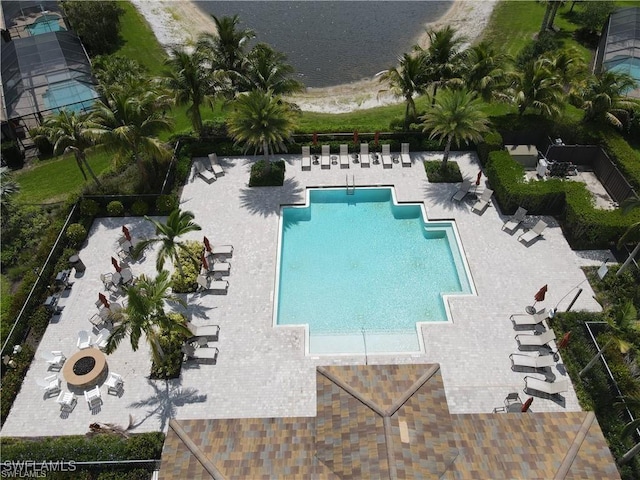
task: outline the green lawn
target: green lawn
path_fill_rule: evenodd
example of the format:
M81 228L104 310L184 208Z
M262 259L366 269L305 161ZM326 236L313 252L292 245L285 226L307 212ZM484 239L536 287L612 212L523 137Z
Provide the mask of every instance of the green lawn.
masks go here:
M118 2L125 13L121 16L120 23L120 36L123 42L121 48L115 54L135 60L146 67L149 71L151 75L159 75L163 69L163 63L166 57L166 53L156 39L150 27L144 18L131 3L127 2Z
M6 317L7 313L11 300L11 293L10 291L11 283L4 275L0 275L0 323L4 324L10 321Z
M85 183L75 159L72 155L65 155L53 159L40 162L31 168L16 172L15 177L20 186L20 192L16 197L16 201L30 204L63 202L70 194L79 193ZM97 176L111 167L113 155L102 150L87 155L88 161Z

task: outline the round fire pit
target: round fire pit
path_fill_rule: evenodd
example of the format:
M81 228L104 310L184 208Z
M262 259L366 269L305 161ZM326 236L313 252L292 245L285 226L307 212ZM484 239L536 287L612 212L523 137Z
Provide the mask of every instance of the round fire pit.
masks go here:
M106 357L99 349L93 348L78 351L66 361L63 368L63 376L69 385L80 387L89 387L94 385L99 382L107 368Z

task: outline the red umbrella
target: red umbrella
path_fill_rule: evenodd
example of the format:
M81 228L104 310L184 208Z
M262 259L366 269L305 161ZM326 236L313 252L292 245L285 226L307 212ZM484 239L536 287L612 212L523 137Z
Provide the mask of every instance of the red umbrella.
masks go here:
M121 268L119 265L117 260L113 257L111 257L111 261L113 266L116 271L116 272L120 273L122 269Z
M377 147L379 142L379 133L377 130L374 135L374 146Z
M531 405L533 401L533 397L529 397L522 406L521 411L523 413L527 412Z
M312 141L313 145L316 146L317 146L318 140L318 135L315 131L313 134Z
M106 309L110 308L110 305L105 295L101 293L98 294L99 300L102 303Z
M482 173L482 171L479 171L475 182L476 186L479 186L481 181Z
M124 224L122 227L122 231L126 240L131 241L131 238L130 233L128 229Z
M533 305L531 306L526 307L526 309L527 313L532 314L536 313L535 304L538 302L544 301L546 292L547 292L547 286L546 284L535 294L534 299L535 301Z
M204 270L209 270L207 261L203 253L201 256L201 259Z
M207 237L205 235L203 239L203 240L205 247L205 248L207 252L211 252L211 246L209 241Z
M561 340L558 345L558 349L566 348L569 342L569 340L571 335L571 331L567 332L566 332Z
M359 135L357 130L355 130L353 134L353 141L356 146L358 144L359 136Z

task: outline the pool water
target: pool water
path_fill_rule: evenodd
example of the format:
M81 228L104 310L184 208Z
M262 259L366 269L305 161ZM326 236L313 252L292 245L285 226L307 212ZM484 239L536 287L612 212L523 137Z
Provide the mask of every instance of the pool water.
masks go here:
M341 353L357 353L368 347L370 351L420 351L416 327L417 322L441 322L449 320L443 295L474 293L460 248L453 222L425 222L420 204L395 205L391 188L359 188L350 196L345 189L309 189L309 205L305 207L286 207L282 210L279 266L275 324L280 325L308 324L310 353L329 353L335 348ZM368 337L370 345L357 345L366 342Z
M636 87L637 89L640 85L640 58L626 57L614 59L606 63L606 68L611 71L618 73L624 73L628 74L635 79L638 85Z
M97 92L87 85L74 79L69 79L55 83L51 82L47 91L43 94L43 98L46 109L57 113L62 109L77 112L90 109L98 96Z
M60 24L60 17L53 15L43 15L36 19L34 23L26 27L28 29L31 36L41 35L40 34L58 31L65 30Z

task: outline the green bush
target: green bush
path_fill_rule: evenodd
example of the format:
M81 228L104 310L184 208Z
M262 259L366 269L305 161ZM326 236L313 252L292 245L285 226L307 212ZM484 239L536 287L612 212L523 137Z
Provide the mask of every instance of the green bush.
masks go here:
M80 206L80 211L82 215L88 217L93 218L99 213L100 207L99 203L91 199L82 199Z
M54 146L46 137L42 136L35 136L33 141L38 150L40 154L39 156L47 158L52 156L54 151Z
M123 216L125 211L123 204L119 201L115 200L108 203L106 208L108 216Z
M284 181L285 171L285 161L281 160L270 162L264 160L260 160L252 165L249 185L250 187L259 186L282 186Z
M0 150L2 158L10 168L22 168L24 164L24 156L21 151L16 141L5 141L0 146Z
M22 344L22 351L10 357L14 360L16 364L14 368L2 366L3 370L7 369L2 378L2 387L0 390L0 423L4 423L10 411L14 401L21 388L26 373L29 368L34 355L34 350L27 344ZM3 446L2 451L3 460L11 459L9 458Z
M477 145L477 151L480 162L482 166L486 165L488 159L489 153L503 149L503 139L500 133L496 131L491 131L484 136L484 140Z
M29 318L29 324L36 334L42 336L44 332L49 324L49 321L51 317L51 313L43 306L41 305L33 312Z
M195 292L197 288L197 279L200 269L200 258L203 252L203 248L202 243L195 241L189 241L184 243L188 251L188 254L181 249L178 253L182 268L183 274L180 275L179 269L175 268L171 278L172 282L172 291L175 293L188 293Z
M424 161L424 167L429 183L457 183L462 181L462 176L458 164L454 161L448 161L444 170L442 167L442 161Z
M78 223L74 223L69 225L66 231L66 236L70 245L74 247L80 246L87 236L87 230L82 224Z
M137 216L142 216L147 215L149 210L149 206L147 202L139 199L134 202L131 207L131 211L132 215Z
M168 379L177 378L180 376L183 354L181 349L186 339L184 335L177 332L162 332L159 337L160 345L164 354L163 360L161 364L156 364L154 360L152 363L150 378L154 379ZM168 315L175 320L185 324L186 321L185 317L179 314L173 313Z
M179 203L177 197L170 195L160 195L156 201L156 210L159 215L168 215L172 211L179 207Z
M640 190L640 153L632 148L618 132L608 129L602 132L601 141L605 149L613 161L617 164L628 181L636 190Z

